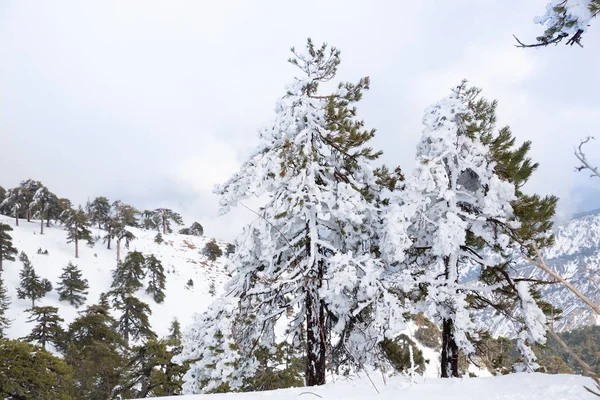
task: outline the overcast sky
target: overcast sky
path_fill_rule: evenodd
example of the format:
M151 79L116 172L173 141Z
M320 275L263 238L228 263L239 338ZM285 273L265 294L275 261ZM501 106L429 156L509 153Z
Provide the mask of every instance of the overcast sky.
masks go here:
M514 48L513 33L530 42L543 30L531 21L545 10L545 0L361 1L105 1L60 1L44 2L0 0L0 185L9 188L30 177L43 182L58 195L80 203L99 195L128 202L142 209L169 206L182 213L188 224L198 219L208 235L232 240L253 214L243 208L226 217L218 217L217 200L211 189L234 173L256 145L256 130L273 118L275 103L297 72L287 61L290 46L303 47L307 37L333 44L342 50L341 80L353 80L369 75L373 86L359 106L359 116L379 131L373 145L385 151L383 162L411 171L424 108L444 96L464 77L484 89L484 96L499 100L499 124L511 126L518 141L533 141L532 157L541 164L527 190L561 196L560 216L600 206L600 183L574 171L573 149L580 139L597 132L600 113L600 20L584 38L585 49L563 46L526 50ZM589 156L600 163L600 141L589 146Z

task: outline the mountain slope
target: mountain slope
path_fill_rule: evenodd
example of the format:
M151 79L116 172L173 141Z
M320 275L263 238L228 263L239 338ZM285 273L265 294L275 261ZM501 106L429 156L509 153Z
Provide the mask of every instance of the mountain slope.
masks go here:
M213 299L209 291L210 285L213 281L218 294L223 283L227 277L222 257L215 262L211 262L200 253L209 238L175 234L163 235L164 242L160 244L153 242L157 232L129 228L137 238L131 242L129 249L121 248L121 258L125 257L128 251L140 251L145 255L154 254L162 263L165 270L166 279L165 302L157 305L144 291L145 287L139 290L136 295L143 301L149 304L152 311L150 322L154 331L160 336L167 334L170 323L176 316L184 327L191 322L193 314L204 310ZM0 223L10 224L15 229L11 233L14 246L28 255L38 275L51 281L55 288L63 268L71 261L81 269L83 277L88 279L90 287L86 304L77 309L66 302L59 301L56 288L35 304L59 307L59 312L66 324L70 322L88 305L97 303L100 293L110 290L112 279L112 271L116 265L116 244L114 240L110 251L100 239L92 248L83 242L79 244L79 258L74 258L74 243L67 243L67 234L63 227L57 225L44 229L44 235L39 234L39 221L20 221L20 227L15 226L13 218L0 215ZM2 276L11 298L11 306L7 314L13 321L7 332L8 338L20 338L30 333L31 325L26 322L28 314L25 310L31 306L31 301L18 299L16 291L20 284L19 272L23 266L18 260L14 262L5 262ZM93 236L104 236L104 231L94 228L92 232ZM49 255L37 254L38 249L47 250ZM193 279L193 287L186 287L189 279ZM217 242L224 252L226 244L222 242Z

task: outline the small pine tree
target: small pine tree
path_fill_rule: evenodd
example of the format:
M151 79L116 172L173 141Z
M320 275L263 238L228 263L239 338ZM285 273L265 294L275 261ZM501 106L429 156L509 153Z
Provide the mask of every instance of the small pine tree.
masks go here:
M194 283L192 279L190 278L187 282L186 284L187 288L192 288L194 285Z
M67 301L76 308L80 307L86 300L88 294L87 290L89 287L88 280L82 278L81 270L75 265L69 262L67 266L63 269L63 273L61 274L57 289L60 301Z
M165 286L166 278L164 273L164 269L161 262L154 255L146 256L145 262L146 274L149 278L148 287L147 285L146 293L152 296L155 302L161 304L165 298Z
M0 277L0 338L4 337L4 333L7 328L10 327L11 323L10 319L6 316L6 312L10 306L10 299L7 293L7 289L1 276Z
M45 296L47 292L51 290L51 285L49 281L45 279L43 280L37 275L32 265L27 256L23 251L20 255L20 260L23 264L23 268L20 273L21 285L17 290L18 299L31 299L32 303L32 307L35 307L35 301Z
M175 346L179 346L181 343L182 334L181 331L181 327L180 323L177 318L174 318L171 323L170 327L169 328L169 333L167 337L171 344Z
M58 308L49 306L43 307L33 307L25 311L30 312L30 316L27 322L35 322L36 324L30 334L22 339L29 342L35 342L42 346L45 350L47 342L57 346L63 341L64 331L60 324L65 321L58 316Z
M230 243L228 243L226 247L225 255L228 256L229 256L235 253L236 248L234 244Z
M155 237L154 242L158 244L160 244L164 242L164 240L162 234L159 232L158 232Z
M203 247L202 254L204 255L211 261L216 261L217 258L221 257L223 253L221 249L218 244L217 244L215 239L211 239L210 241L206 243L204 249Z
M209 287L209 294L214 297L216 294L216 290L215 283L212 281L211 280Z
M11 261L15 261L15 256L18 251L13 245L11 236L8 232L13 231L12 227L6 224L0 223L0 273L3 269L3 260Z
M200 223L196 222L194 222L190 227L190 235L199 236L203 236L204 232L203 227Z
M90 223L86 214L80 205L77 211L72 209L67 212L65 227L68 232L67 239L67 243L75 242L75 258L79 258L79 241L82 240L92 241L90 227Z
M113 272L113 281L111 285L111 294L115 295L122 294L132 294L143 285L142 281L145 276L144 268L145 258L142 253L135 251L128 253L128 254L123 262L117 264L117 268Z

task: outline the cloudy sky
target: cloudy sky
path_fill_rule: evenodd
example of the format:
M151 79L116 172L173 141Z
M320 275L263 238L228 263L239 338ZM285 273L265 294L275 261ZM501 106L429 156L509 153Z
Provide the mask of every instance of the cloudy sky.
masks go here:
M0 185L11 188L27 177L42 181L56 193L82 203L98 194L129 202L141 208L171 207L181 212L188 223L198 219L209 235L231 240L253 216L244 208L224 217L218 217L217 198L211 194L212 187L234 173L256 145L256 130L272 118L274 106L297 71L286 62L291 46L303 47L306 38L333 44L342 50L341 80L353 80L369 74L373 86L359 106L359 116L379 131L374 146L385 150L383 162L411 170L424 108L444 95L464 77L484 89L484 96L499 100L499 123L510 125L519 141L533 141L532 157L541 164L527 190L561 196L560 216L600 206L600 182L574 172L573 148L581 138L597 133L600 110L600 51L600 26L592 26L584 39L585 49L559 47L525 50L515 48L512 33L531 42L542 30L531 21L545 9L545 0L455 1L178 1L62 1L44 2L0 0ZM600 142L589 145L589 156L600 163Z

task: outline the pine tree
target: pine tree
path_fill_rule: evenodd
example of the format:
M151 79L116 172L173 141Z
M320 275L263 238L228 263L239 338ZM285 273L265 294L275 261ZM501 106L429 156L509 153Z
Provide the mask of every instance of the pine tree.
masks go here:
M26 254L21 251L20 260L23 264L23 268L20 273L21 283L19 288L17 288L17 294L19 299L31 299L32 303L32 307L35 307L35 301L45 296L47 292L51 291L52 287L50 283L47 279L41 279L36 273Z
M196 222L195 222L188 228L182 228L179 232L180 234L196 236L203 236L204 232L203 227L200 223Z
M58 316L58 308L49 306L43 307L33 307L25 311L30 312L30 316L27 322L35 322L36 324L29 335L22 339L29 342L35 342L40 345L45 349L47 342L57 346L64 340L64 331L60 324L65 321Z
M164 240L162 234L159 232L158 232L155 237L154 242L158 244L160 244L164 242Z
M3 271L3 261L15 261L15 256L18 252L16 248L13 247L11 234L7 233L13 230L10 226L6 224L0 223L0 272Z
M31 222L31 219L33 215L32 207L31 203L35 194L43 185L40 181L36 181L31 179L26 180L21 182L19 186L23 189L24 199L24 203L25 215L27 222Z
M202 251L202 254L207 257L210 261L216 261L217 258L221 257L223 253L221 249L218 244L217 244L215 239L212 239L206 243Z
M0 398L9 399L36 400L40 399L57 400L69 400L83 397L72 397L71 395L74 384L72 375L73 371L63 360L36 346L16 340L0 339Z
M19 217L21 212L26 208L26 204L27 198L25 189L21 187L10 189L6 192L5 198L1 204L3 208L7 209L15 218L15 222L16 226L19 226Z
M167 338L173 346L180 346L181 344L182 333L181 332L181 327L180 323L177 318L174 318L171 323L170 327L169 328L169 333L167 337Z
M4 187L0 186L0 205L1 205L4 200L6 197L6 189L5 191ZM0 214L3 214L4 212L3 208L0 206Z
M551 0L547 3L545 14L535 19L537 23L545 26L545 32L540 36L536 38L537 44L524 44L518 39L519 47L534 47L547 46L551 44L557 44L567 38L566 44L571 46L576 44L583 48L581 41L584 34L590 25L592 19L596 17L600 12L600 0L583 0L579 1L571 0Z
M6 316L6 312L10 307L10 299L7 293L7 289L1 276L0 277L0 339L4 336L6 330L11 324L11 320Z
M371 162L380 156L367 145L375 131L365 129L363 122L355 119L356 109L352 106L370 86L368 78L361 79L357 84L343 83L332 94L320 93L320 84L334 79L339 65L339 50L325 46L315 47L309 39L306 54L295 53L290 62L302 71L303 76L287 87L287 94L277 105L275 122L261 131L262 144L258 150L229 181L217 189L225 212L247 197L269 194L268 203L261 209L260 216L238 240L238 248L232 259L237 271L227 288L228 296L217 301L183 337L183 352L179 360L189 360L195 355L183 389L187 393L213 390L224 382L213 378L220 375L233 390L243 385L243 376L252 376L257 371L256 343L275 353L277 346L274 328L278 322L285 323L295 351L303 348L306 356L305 379L308 386L324 384L329 349L334 368L344 362L354 365L375 365L378 359L377 344L404 327L404 309L399 298L389 292L382 264L371 251L379 222L379 213L375 203L382 185Z
M76 308L84 304L88 294L87 290L89 287L88 280L82 278L81 270L70 262L63 270L58 284L57 291L59 294L59 301L67 301Z
M125 361L123 355L126 351L126 344L123 338L116 330L117 321L110 315L108 304L105 299L99 304L90 306L84 311L80 312L78 317L69 325L64 345L65 361L73 368L76 385L76 399L106 399L113 398L116 390L122 382L121 378L125 370Z
M98 228L101 229L105 226L110 216L111 209L111 205L109 201L106 197L101 196L95 198L92 202L86 205L86 211L89 217L89 219L92 225L98 225Z
M142 253L135 251L128 253L124 261L117 264L117 268L113 272L113 281L111 285L113 295L125 293L132 294L143 285L142 281L145 276L144 266L145 262L145 258Z
M146 289L146 293L152 296L155 302L161 304L165 298L165 286L166 278L164 273L164 269L161 262L153 254L145 257L145 263L146 275L149 279L148 285Z
M162 229L162 233L165 234L173 232L171 225L173 223L177 225L182 225L183 221L181 215L167 208L159 208L154 211L159 217L160 228Z
M459 376L459 351L468 354L474 353L478 332L472 314L485 311L508 315L522 313L516 320L523 324L517 333L521 339L521 351L528 353L524 342L545 341L544 315L531 296L527 280L514 275L510 267L518 253L527 249L520 245L527 241L537 241L541 246L552 242L546 231L550 228L556 198L525 197L520 190L536 167L526 156L529 144L513 149L514 141L505 129L495 133L495 105L477 100L479 90L467 88L464 81L452 95L426 110L424 119L425 129L418 147L417 158L418 165L404 191L398 195L388 215L385 251L391 263L398 264L403 272L411 275L419 292L416 308L429 311L427 317L442 323L442 377ZM464 282L465 277L476 273L475 282Z
M149 339L156 338L156 334L151 329L149 321L149 317L152 313L149 305L141 301L130 293L122 293L114 297L113 307L120 311L121 315L118 321L117 329L124 338L127 344L131 339L135 341L141 338Z
M160 219L160 215L158 212L150 210L144 210L141 214L141 228L148 230L155 230L159 229L161 223Z
M129 371L125 379L126 380L122 392L126 398L142 398L160 396L173 396L181 394L182 378L187 369L187 365L180 365L176 364L171 361L175 354L169 342L165 340L150 339L145 343L139 346L135 346L132 350L128 363L128 367Z
M67 238L67 243L75 242L75 258L79 258L79 240L86 240L89 242L92 240L90 228L90 223L85 212L81 206L76 210L72 209L66 212L68 215L65 223L65 227L68 233Z
M35 192L29 207L34 213L35 211L34 217L38 217L40 220L40 234L44 235L43 234L44 226L44 220L49 217L48 215L53 205L57 200L57 198L46 186L42 186Z

